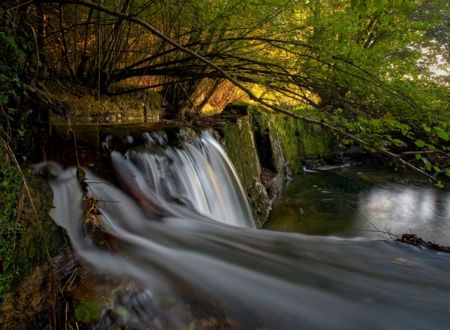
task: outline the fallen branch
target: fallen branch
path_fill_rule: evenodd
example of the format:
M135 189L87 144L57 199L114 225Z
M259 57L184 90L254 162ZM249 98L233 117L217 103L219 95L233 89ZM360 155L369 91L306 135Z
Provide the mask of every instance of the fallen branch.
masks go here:
M397 241L408 244L416 246L421 246L437 251L441 252L450 253L450 246L446 246L438 244L435 243L430 241L426 241L420 237L414 234L404 234L394 239Z
M94 241L98 244L102 244L112 251L114 251L115 237L106 230L101 218L102 213L98 204L99 200L93 192L87 180L86 173L80 164L78 154L76 136L74 130L72 129L70 120L68 121L69 127L68 132L72 134L76 159L76 177L82 194L82 198L83 224L93 237Z

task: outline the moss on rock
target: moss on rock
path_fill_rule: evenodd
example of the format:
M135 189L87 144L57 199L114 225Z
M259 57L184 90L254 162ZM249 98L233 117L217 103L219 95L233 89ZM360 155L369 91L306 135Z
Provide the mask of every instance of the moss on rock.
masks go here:
M311 162L320 163L322 158L329 156L334 152L335 139L332 133L319 126L307 123L282 115L268 114L257 108L250 108L247 115L241 117L234 123L226 123L223 129L224 134L224 146L237 171L248 197L256 225L260 226L266 221L272 201L278 196L282 189L285 173L293 175L302 171L303 162Z
M303 162L307 160L312 160L317 161L333 153L336 142L334 135L329 131L320 126L298 120L284 115L278 114L269 116L269 121L272 135L276 135L280 140L281 146L288 171L291 175L301 172Z
M260 181L261 169L255 146L253 132L251 122L249 116L242 116L236 122L236 124L228 123L223 127L224 137L224 147L230 159L234 165L239 176L242 184L247 194L255 221L257 226L261 226L264 222L267 216L268 211L267 206L267 194Z

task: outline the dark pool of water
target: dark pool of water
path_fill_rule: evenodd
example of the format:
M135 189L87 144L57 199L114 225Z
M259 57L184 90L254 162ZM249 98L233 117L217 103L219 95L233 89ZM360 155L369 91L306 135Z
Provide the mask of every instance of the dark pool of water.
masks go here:
M399 172L388 171L365 166L366 167L349 167L328 171L299 175L289 182L282 196L275 202L270 216L264 228L272 230L298 232L313 235L352 237L358 236L367 237L386 237L390 233L395 234L414 233L426 239L442 244L450 245L450 192L428 185L419 178Z

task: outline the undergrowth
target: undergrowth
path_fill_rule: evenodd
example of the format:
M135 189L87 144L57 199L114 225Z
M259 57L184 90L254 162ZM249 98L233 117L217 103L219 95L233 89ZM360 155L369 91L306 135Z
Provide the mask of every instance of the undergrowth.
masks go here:
M22 183L22 179L18 170L12 166L7 158L4 150L0 148L0 184L1 188L0 193L0 295L10 290L14 277L14 252L16 245L17 236L20 230L20 225L17 220L17 211L21 197Z

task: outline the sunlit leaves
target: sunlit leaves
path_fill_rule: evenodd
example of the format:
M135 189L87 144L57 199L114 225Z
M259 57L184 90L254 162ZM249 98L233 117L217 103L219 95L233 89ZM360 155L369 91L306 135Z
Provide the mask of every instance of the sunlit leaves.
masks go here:
M415 145L419 148L421 148L425 147L426 144L423 140L419 139L415 141Z
M397 138L393 138L395 139L392 139L392 144L397 147L405 147L408 145L405 142Z
M441 139L445 141L447 141L449 140L449 136L448 132L444 131L441 127L437 126L434 128L437 136Z

